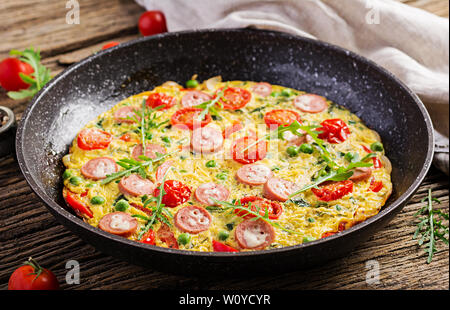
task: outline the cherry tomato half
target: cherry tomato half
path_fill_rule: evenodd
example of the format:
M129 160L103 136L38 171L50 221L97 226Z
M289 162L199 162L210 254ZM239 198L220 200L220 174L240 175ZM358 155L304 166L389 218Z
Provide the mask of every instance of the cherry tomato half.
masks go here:
M215 252L239 252L238 250L231 247L215 240L213 240L212 245L213 243L213 248Z
M14 58L6 58L0 62L0 84L5 90L10 91L18 91L22 89L27 89L30 85L24 82L18 73L22 73L26 75L31 75L34 71L32 67L27 63L23 62L18 59Z
M369 189L370 190L373 192L379 192L383 187L383 182L381 181L376 181L373 179L372 179L370 184Z
M181 126L185 128L188 127L191 131L195 127L203 127L212 121L211 115L209 113L205 115L205 118L201 121L196 120L202 111L202 109L196 108L183 108L178 110L172 115L171 120L171 124L174 126Z
M265 158L267 150L267 141L261 141L246 150L243 149L247 148L250 144L252 144L257 141L255 137L247 136L236 140L231 147L233 159L238 162L244 164L250 164Z
M373 165L374 168L377 169L382 168L383 166L382 162L381 161L378 157L372 157ZM362 144L362 148L368 153L373 153L369 148L363 145Z
M332 182L318 188L313 188L311 189L318 199L322 201L330 201L339 199L353 191L353 182L349 180L337 182Z
M245 89L229 87L224 91L224 95L222 97L219 101L222 105L224 109L237 110L242 108L250 101L251 97L251 93Z
M79 200L79 198L76 194L71 192L68 190L63 190L63 195L67 203L78 215L83 216L83 215L89 217L89 218L93 218L93 214L89 207Z
M176 98L170 96L163 93L153 93L148 96L148 97L146 101L146 105L151 108L155 108L159 106L163 106L164 107L159 110L165 110L171 108L176 102Z
M321 237L321 238L325 238L333 235L337 233L338 232L325 232L327 233L323 233Z
M291 125L294 121L299 121L297 122L301 123L301 119L299 114L296 112L290 110L280 109L276 109L266 113L264 116L264 120L267 126L271 129L275 129L279 126L287 126Z
M29 257L29 260L22 266L16 269L11 275L9 279L8 286L8 290L59 290L59 284L57 279L55 275L49 270L40 266L36 261Z
M346 123L340 119L328 119L321 123L322 127L316 129L322 132L317 136L321 139L323 139L333 144L338 144L343 142L350 136L350 131Z
M140 240L140 242L147 244L154 245L155 245L155 233L154 231L150 229L144 234Z
M112 140L112 136L110 133L94 128L88 128L83 130L78 134L77 141L78 147L84 150L104 149L108 147L108 146Z
M170 207L172 208L184 203L189 199L191 195L191 191L189 187L178 181L174 180L169 180L164 182L164 188L165 194L162 198L162 202L166 207ZM154 192L155 197L159 195L159 187Z
M246 208L250 206L250 210L257 212L257 209L260 215L264 216L267 210L268 215L269 219L278 219L282 213L283 209L281 205L277 202L266 199L260 197L252 196L248 196L241 199L240 200L241 205ZM257 217L254 215L249 213L244 210L235 209L235 214L246 219ZM239 200L235 203L239 205Z
M167 32L167 26L165 16L161 11L155 11L148 11L143 13L140 17L138 23L139 30L142 35L145 36L153 35L161 33Z

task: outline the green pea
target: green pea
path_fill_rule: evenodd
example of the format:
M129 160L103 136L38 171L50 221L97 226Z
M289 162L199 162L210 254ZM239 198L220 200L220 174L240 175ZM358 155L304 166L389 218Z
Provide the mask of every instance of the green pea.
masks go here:
M191 238L189 234L187 233L183 233L178 236L177 240L179 244L185 245L189 243Z
M119 200L115 205L115 210L118 211L122 211L122 212L127 210L128 209L130 205L129 205L128 201L127 201L123 199Z
M299 151L297 147L295 146L289 146L286 150L287 154L291 157L294 157L298 155Z
M67 170L64 171L63 175L63 179L65 180L73 176L73 172L72 171L67 169Z
M222 180L226 180L228 175L226 174L228 173L223 172L216 175L216 177L217 179Z
M341 211L342 209L343 208L339 205L337 205L335 206L337 211Z
M197 80L191 80L193 79L189 80L186 83L186 87L189 88L196 88L199 84Z
M216 164L215 160L211 160L207 162L206 162L205 166L209 168L215 167L217 166L217 162Z
M272 97L276 97L280 96L280 93L278 92L273 92L269 95Z
M300 146L300 151L303 153L308 154L312 154L314 150L312 145L305 143Z
M344 155L344 159L350 162L355 158L355 153L349 152Z
M310 242L315 241L315 238L310 236L305 236L303 239L303 243L307 243Z
M77 186L81 184L82 182L82 178L77 176L74 176L70 178L69 181L72 185Z
M315 220L314 218L308 218L308 222L312 223L316 221Z
M229 235L229 232L224 230L220 230L222 231L219 231L218 238L223 241L226 241L224 240L228 239Z
M375 152L382 152L384 149L383 144L377 141L373 143L372 143L370 147L371 150Z
M283 89L281 93L282 96L287 97L291 97L293 95L293 91L290 89Z
M100 196L94 196L93 198L92 196L91 203L95 205L100 205L104 203L105 203L105 198L104 198Z

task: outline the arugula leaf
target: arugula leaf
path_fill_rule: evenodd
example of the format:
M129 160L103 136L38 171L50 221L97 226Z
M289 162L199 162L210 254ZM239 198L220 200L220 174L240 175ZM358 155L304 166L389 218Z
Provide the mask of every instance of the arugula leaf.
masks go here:
M215 104L219 102L219 101L223 96L225 91L228 87L228 85L227 85L220 91L219 91L218 95L212 100L204 102L201 104L196 106L196 108L200 108L204 110L199 114L199 115L197 119L198 121L202 121L208 113L209 112L210 112L214 115L218 115L218 111L214 108Z
M20 72L19 75L25 83L30 84L29 88L18 91L10 91L6 94L11 98L17 100L32 97L41 90L44 85L50 81L51 77L49 69L44 66L40 63L41 59L39 48L35 50L33 46L22 51L14 50L9 51L11 56L19 56L19 60L24 62L28 64L33 68L34 72L30 75L26 75Z

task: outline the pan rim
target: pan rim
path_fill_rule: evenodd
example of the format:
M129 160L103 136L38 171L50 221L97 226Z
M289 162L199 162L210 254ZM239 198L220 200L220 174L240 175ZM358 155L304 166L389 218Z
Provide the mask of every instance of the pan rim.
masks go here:
M403 206L417 190L430 168L434 152L434 135L432 122L427 110L419 97L392 73L369 59L341 47L322 41L281 32L255 29L231 28L224 29L223 28L173 32L147 37L138 38L99 52L84 59L70 66L61 72L42 88L26 108L19 123L16 135L16 154L19 166L28 184L36 195L42 200L51 213L55 212L62 217L92 234L119 243L124 247L137 247L143 250L159 252L166 254L176 254L188 256L213 258L262 256L293 251L321 244L356 233L360 230L377 222ZM23 150L23 138L29 117L34 108L59 80L69 75L75 70L97 58L110 53L117 49L128 47L146 41L157 41L161 39L185 35L219 33L223 34L230 33L242 33L245 32L259 32L275 36L304 41L318 46L322 48L331 49L335 52L344 54L349 58L368 65L379 73L386 76L411 97L423 115L427 130L428 141L427 152L423 166L415 180L402 195L388 205L385 205L379 213L363 222L332 236L306 243L275 249L232 253L222 252L202 252L165 248L141 243L107 233L90 225L57 203L40 188L27 166ZM63 225L70 230L67 226Z

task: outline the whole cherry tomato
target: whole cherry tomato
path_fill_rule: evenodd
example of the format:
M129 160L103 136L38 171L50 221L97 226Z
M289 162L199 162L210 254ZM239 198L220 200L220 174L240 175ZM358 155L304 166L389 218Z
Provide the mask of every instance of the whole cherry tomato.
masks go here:
M161 11L147 11L142 14L139 19L138 25L140 32L143 36L148 36L157 34L167 32L167 28L165 16Z
M22 89L27 89L30 85L24 82L18 73L22 73L26 75L31 75L34 71L32 67L27 63L23 62L18 59L14 58L6 58L0 62L0 84L5 90L10 91L18 91Z
M30 257L28 261L22 266L16 269L11 275L8 284L8 290L59 290L59 285L58 281L56 277L50 270L43 268L34 260Z

